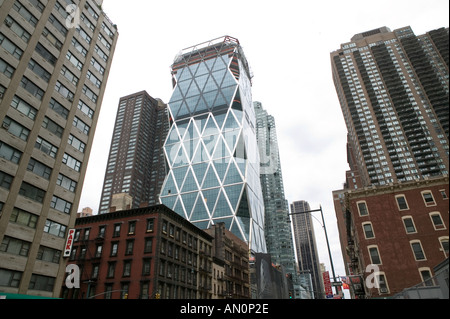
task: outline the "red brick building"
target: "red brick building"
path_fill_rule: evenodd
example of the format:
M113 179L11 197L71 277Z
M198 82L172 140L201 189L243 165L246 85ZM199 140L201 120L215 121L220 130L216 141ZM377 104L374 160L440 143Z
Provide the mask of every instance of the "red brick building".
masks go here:
M201 270L206 267L210 270L212 261L212 237L163 205L115 212L77 219L74 242L68 264L77 264L80 268L80 289L68 289L65 285L62 290L62 298L129 299L182 299L211 298L211 291L207 289L198 289L198 282L206 283L210 288L212 279L212 273Z
M392 296L408 288L425 281L434 276L433 269L449 256L449 198L449 183L448 176L438 178L411 182L397 183L384 186L374 186L356 190L342 190L333 192L343 255L347 265L347 274L372 279L375 269L367 266L374 265L379 268L379 288L371 288L365 285L365 297L371 298Z

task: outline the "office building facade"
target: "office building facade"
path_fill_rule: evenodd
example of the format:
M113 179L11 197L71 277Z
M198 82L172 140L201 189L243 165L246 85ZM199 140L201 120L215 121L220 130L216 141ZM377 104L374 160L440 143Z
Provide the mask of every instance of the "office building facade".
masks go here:
M324 289L322 275L318 253L315 234L312 217L311 213L304 213L311 210L308 201L296 201L290 204L294 234L299 271L302 276L306 274L310 275L312 284L313 291L309 294L315 299L324 299Z
M353 295L360 297L387 297L427 280L433 276L432 268L448 256L448 234L444 235L448 222L448 214L442 212L448 210L448 203L449 129L449 85L448 28L441 28L417 37L409 26L392 31L384 27L355 35L349 43L342 44L340 49L331 53L333 76L348 132L347 157L350 168L346 173L344 189L333 192L343 254L347 267L347 274L364 279L368 274L365 269L372 264L380 268L377 279L380 284L376 289L362 285L360 291L352 291ZM396 243L392 247L387 243Z
M0 290L9 293L58 297L65 274L65 261L62 254L68 230L75 224L80 196L102 101L118 37L117 28L101 9L101 3L91 0L72 1L50 0L2 0L0 4L0 118L2 125L0 132L0 244Z
M171 118L171 127L164 146L167 163L169 170L160 197L161 202L202 229L207 229L213 224L223 222L230 231L249 244L251 250L258 252L266 250L264 235L264 206L259 178L259 157L255 129L256 122L251 93L251 73L246 59L238 40L229 36L225 36L183 50L175 59L172 69L174 90L168 106Z
M167 107L161 100L153 99L145 90L120 98L110 150L99 208L99 214L107 213L111 210L120 209L113 201L113 195L127 194L130 198L130 208L137 208L144 204L153 205L159 202L159 194L166 174L163 144L167 135L169 123Z

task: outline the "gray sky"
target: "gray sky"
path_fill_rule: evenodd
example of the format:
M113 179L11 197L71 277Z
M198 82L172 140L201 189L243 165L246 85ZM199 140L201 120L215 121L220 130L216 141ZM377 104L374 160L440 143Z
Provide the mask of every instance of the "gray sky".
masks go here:
M385 26L392 30L410 25L417 35L442 27L449 27L449 0L388 0L369 1L365 0L317 1L283 0L274 1L260 0L192 0L188 1L178 0L159 1L137 0L118 1L104 0L103 9L112 21L118 25L119 38L96 132L79 209L90 207L97 213L118 104L121 97L143 90L167 103L172 92L170 67L176 54L182 49L222 36L228 35L239 39L254 74L253 85L253 100L262 102L263 106L276 120L286 197L290 203L297 200L307 200L313 210L323 206L337 276L345 274L340 247L331 191L342 188L348 166L346 159L346 128L332 79L331 71L330 52L338 49L341 43L349 42L354 34ZM318 221L315 226L320 259L331 272L324 234Z

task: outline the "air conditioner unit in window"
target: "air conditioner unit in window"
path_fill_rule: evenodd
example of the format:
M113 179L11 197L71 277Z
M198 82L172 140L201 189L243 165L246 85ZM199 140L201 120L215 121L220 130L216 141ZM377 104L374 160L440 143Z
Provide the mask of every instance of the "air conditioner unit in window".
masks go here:
M381 288L379 289L380 293L388 293L388 289L386 288Z

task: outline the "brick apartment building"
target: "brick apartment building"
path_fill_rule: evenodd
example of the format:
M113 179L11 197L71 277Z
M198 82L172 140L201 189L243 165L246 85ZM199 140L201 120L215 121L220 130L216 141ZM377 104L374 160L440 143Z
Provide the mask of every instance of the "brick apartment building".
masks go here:
M334 198L343 254L350 275L361 276L364 280L374 272L373 268L366 269L368 265L375 265L379 267L379 288L371 288L365 287L365 291L356 292L351 291L356 295L373 298L392 296L418 284L422 282L433 282L428 279L435 277L434 268L449 257L449 233L448 229L449 221L449 179L444 177L404 183L397 183L386 186L375 186L354 190L334 191Z
M80 289L62 288L62 297L72 299L92 298L97 299L152 299L156 298L167 299L202 299L242 297L245 293L244 287L249 287L248 264L248 246L238 238L230 238L231 232L224 229L223 237L236 244L221 245L222 250L213 249L214 237L205 232L163 205L154 206L120 211L77 219L74 242L68 263L80 266ZM228 272L238 274L246 273L248 276L226 276L228 267L232 267ZM228 255L240 257L230 260L226 259ZM239 294L233 292L239 287ZM211 232L217 237L214 228ZM240 265L235 261L240 260Z

